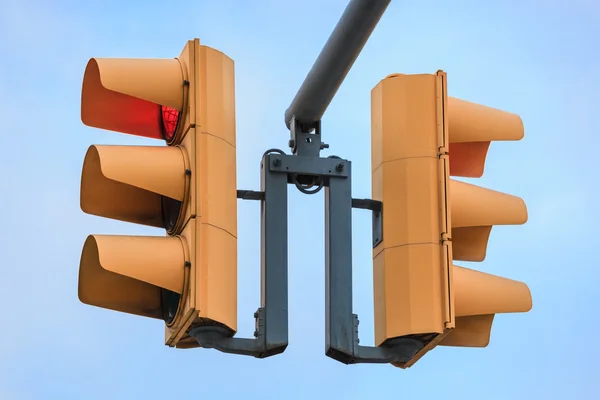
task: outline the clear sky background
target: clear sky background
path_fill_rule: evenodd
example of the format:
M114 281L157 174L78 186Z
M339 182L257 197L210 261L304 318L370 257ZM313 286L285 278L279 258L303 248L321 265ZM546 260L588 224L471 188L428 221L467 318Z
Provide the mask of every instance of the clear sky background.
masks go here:
M159 398L212 399L400 398L523 399L596 398L600 390L598 329L599 283L597 199L599 178L597 170L600 50L600 5L596 0L444 1L393 1L323 118L324 139L332 146L323 155L336 154L353 161L353 197L370 198L370 90L389 73L434 73L438 68L448 72L450 95L514 112L525 120L524 140L491 145L485 174L478 184L524 197L530 216L525 226L498 227L493 230L486 261L474 267L528 283L533 296L533 310L526 314L500 315L495 319L490 346L484 349L437 348L407 371L384 365L346 366L324 356L324 260L323 195L305 196L290 187L289 277L290 344L285 354L263 360L225 354L212 350L177 350L165 347L162 322L82 305L76 296L80 251L88 233L161 235L161 231L86 215L79 208L80 173L85 152L90 144L159 144L138 138L85 127L80 120L80 91L84 68L89 57L176 57L187 40L195 37L235 59L236 71L238 182L239 189L259 189L259 159L266 148L287 146L288 133L282 116L347 4L347 0L153 1L0 0L0 116L3 142L0 148L0 206L5 224L0 234L0 328L0 399L116 399ZM239 201L239 337L251 337L254 327L253 313L259 304L259 204ZM354 212L354 309L359 315L361 344L373 344L373 318L370 213L358 210Z

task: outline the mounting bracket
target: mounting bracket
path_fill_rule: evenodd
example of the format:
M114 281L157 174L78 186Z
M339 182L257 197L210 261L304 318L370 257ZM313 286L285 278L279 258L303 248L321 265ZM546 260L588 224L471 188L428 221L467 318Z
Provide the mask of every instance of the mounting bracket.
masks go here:
M288 144L291 149L293 154L298 156L319 157L320 153L320 150L329 148L328 144L322 142L321 129L321 122L320 120L310 125L303 125L293 117L290 123L290 139Z
M190 329L189 334L197 340L202 347L213 348L224 352L253 356L263 358L283 352L288 345L288 335L287 184L294 184L302 193L313 194L325 187L325 241L326 309L326 355L345 364L406 362L424 346L421 341L406 337L386 342L385 346L376 347L359 345L358 328L358 316L352 312L352 208L372 210L372 222L373 248L383 240L382 214L384 210L381 202L369 199L352 199L351 194L351 162L335 156L324 158L318 156L319 147L312 142L304 142L308 144L296 146L297 155L288 155L277 149L271 149L263 154L261 165L261 191L238 190L237 198L249 200L260 200L262 213L261 226L261 306L255 314L256 322L255 339L235 338L227 337L227 329L215 326L198 326ZM317 138L316 143L321 143L318 134L310 134ZM317 189L310 191L306 189L316 185Z
M192 327L188 333L204 348L213 348L223 352L264 358L284 352L288 344L288 245L287 234L288 230L287 219L287 176L274 173L265 164L269 151L263 155L261 166L261 191L237 190L237 198L245 200L261 200L261 306L255 313L255 339L229 337L229 331L223 327L207 325ZM279 149L274 151L284 154Z

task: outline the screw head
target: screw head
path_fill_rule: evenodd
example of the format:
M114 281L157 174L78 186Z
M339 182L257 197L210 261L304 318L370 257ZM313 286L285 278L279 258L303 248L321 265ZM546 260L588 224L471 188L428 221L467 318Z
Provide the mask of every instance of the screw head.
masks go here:
M343 171L344 167L344 164L342 163L340 163L336 165L336 171L340 172Z
M273 163L273 165L277 167L281 165L281 159L277 158L275 158L272 163Z

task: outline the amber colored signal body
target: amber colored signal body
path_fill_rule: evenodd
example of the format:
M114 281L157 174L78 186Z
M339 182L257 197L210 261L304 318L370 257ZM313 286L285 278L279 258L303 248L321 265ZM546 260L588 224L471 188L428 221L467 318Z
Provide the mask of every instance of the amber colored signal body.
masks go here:
M84 303L117 311L165 320L167 345L181 347L198 347L197 343L186 333L192 325L211 324L226 327L233 336L237 328L237 224L234 67L232 60L219 51L202 45L196 39L188 42L177 59L90 59L83 78L81 112L82 121L89 126L166 141L168 146L91 146L85 156L81 184L81 208L86 213L133 223L167 229L167 237L90 235L87 239L82 252L79 276L79 298Z
M483 174L486 155L492 140L520 140L524 133L522 120L516 115L446 96L446 73L440 71L435 74L404 75L398 74L388 76L372 90L372 198L383 202L383 240L373 251L374 273L375 345L384 345L393 338L406 337L419 339L424 344L407 363L393 364L403 368L409 367L436 345L476 347L486 347L489 341L494 313L528 312L532 305L530 291L524 283L453 265L453 260L482 261L485 257L488 240L493 225L526 223L527 208L521 198L450 179L450 176L479 177Z

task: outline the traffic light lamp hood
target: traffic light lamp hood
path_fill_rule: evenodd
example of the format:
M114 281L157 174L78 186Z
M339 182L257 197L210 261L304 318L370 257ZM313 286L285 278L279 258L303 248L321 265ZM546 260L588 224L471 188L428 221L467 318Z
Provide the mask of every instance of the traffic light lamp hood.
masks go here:
M527 220L527 209L523 200L519 197L451 179L449 188L450 198L452 250L454 260L471 261L481 261L485 260L489 236L494 225L517 225L524 224Z
M521 119L518 115L448 96L447 103L447 113L452 116L448 121L448 131L450 139L449 151L452 158L450 165L450 175L457 176L477 178L483 175L486 157L491 141L512 141L521 140L524 136L524 127Z
M532 300L530 291L525 283L454 265L452 270L453 276L455 319L455 327L438 344L444 346L469 347L485 347L489 344L494 314L501 313L529 312L532 307Z
M86 153L82 172L80 196L81 208L85 213L123 221L157 227L165 228L169 231L179 231L183 222L181 215L174 216L175 224L171 227L165 219L164 197L181 203L180 209L185 209L189 198L190 178L189 173L189 162L185 152L180 147L152 146L91 146Z
M163 118L163 106L181 112L185 109L188 95L186 70L179 59L125 59L91 58L87 64L83 79L81 103L81 119L84 124L93 127L146 137L170 141L165 135L165 128Z
M184 269L189 257L186 243L181 237L146 237L89 235L84 245L79 270L79 280L78 293L80 301L86 304L141 316L162 319L161 301L161 288L179 294L183 293L185 278Z

